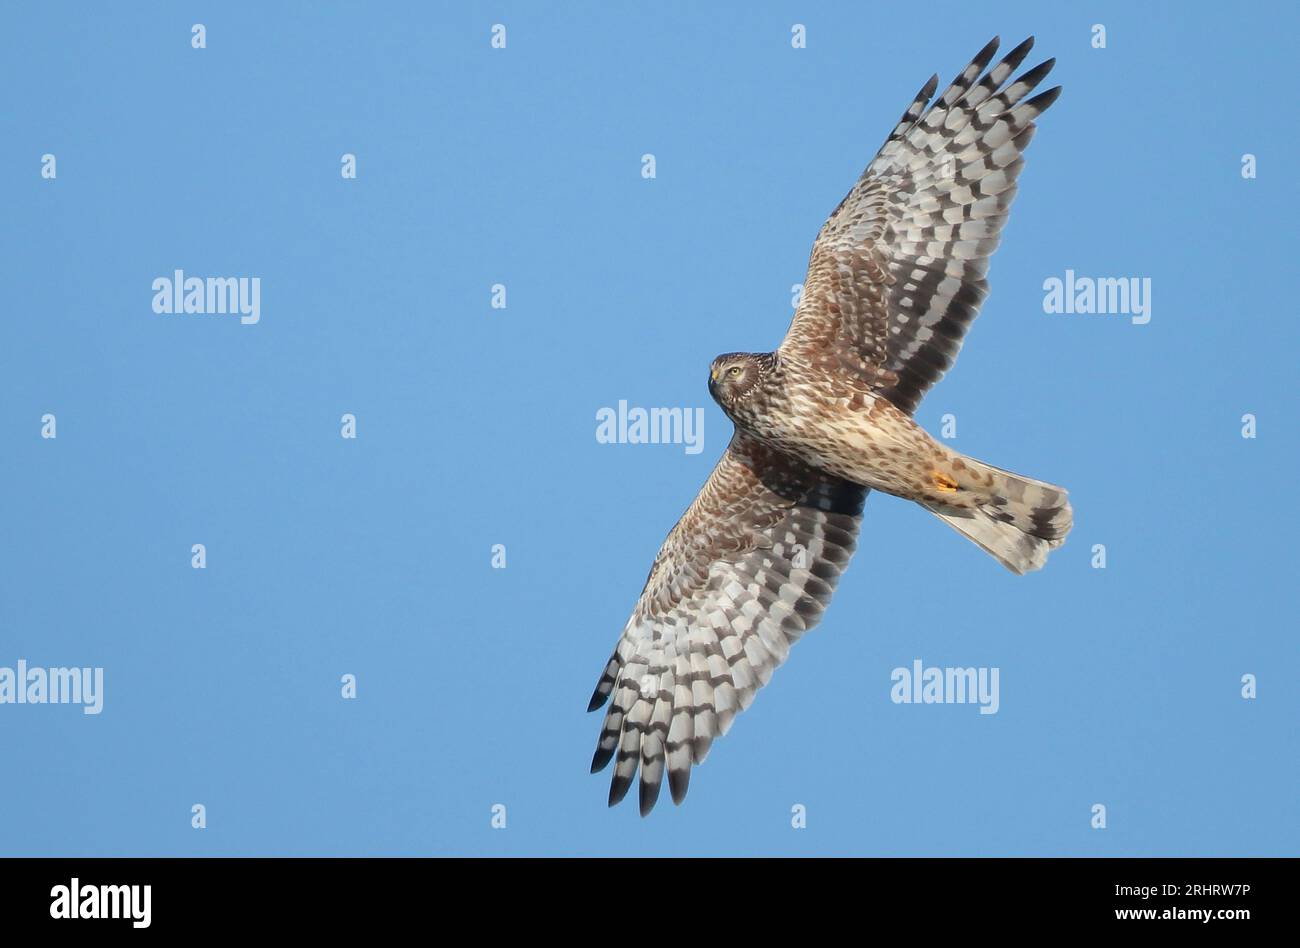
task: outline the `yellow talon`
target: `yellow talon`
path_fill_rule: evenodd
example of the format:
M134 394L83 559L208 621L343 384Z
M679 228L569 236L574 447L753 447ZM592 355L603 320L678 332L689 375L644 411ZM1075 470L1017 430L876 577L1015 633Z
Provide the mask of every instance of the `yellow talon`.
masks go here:
M932 478L937 489L941 492L949 493L958 491L958 484L953 478L942 472L935 470L932 474Z

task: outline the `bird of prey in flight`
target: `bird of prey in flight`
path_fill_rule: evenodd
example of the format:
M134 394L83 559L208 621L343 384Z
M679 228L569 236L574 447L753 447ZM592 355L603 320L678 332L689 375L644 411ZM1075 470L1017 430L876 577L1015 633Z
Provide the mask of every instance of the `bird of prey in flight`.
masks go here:
M665 770L674 802L684 799L691 771L786 658L791 644L818 622L856 545L865 496L871 488L917 502L1018 574L1038 569L1071 529L1072 515L1066 490L965 457L929 436L911 417L922 396L950 367L987 291L986 269L1008 215L1036 118L1058 98L1060 86L1027 98L1054 66L1051 59L1011 79L1034 42L1027 39L989 69L999 43L995 37L931 104L938 76L924 85L867 168L825 223L812 248L804 289L785 339L773 352L722 354L710 365L709 392L736 426L731 442L699 494L663 543L629 621L595 689L589 711L611 699L592 763L593 773L614 762L609 804L623 800L640 769L639 808L644 816L656 804Z

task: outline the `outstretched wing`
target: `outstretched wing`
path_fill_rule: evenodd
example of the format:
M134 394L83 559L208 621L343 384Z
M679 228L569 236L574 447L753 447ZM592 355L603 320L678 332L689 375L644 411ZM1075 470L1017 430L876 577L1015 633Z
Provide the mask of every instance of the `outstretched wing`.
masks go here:
M986 270L1003 228L1023 164L1022 154L1036 130L1034 120L1059 96L1060 86L1025 101L1055 63L1049 59L1008 84L1007 80L1032 48L1031 37L985 73L999 45L995 37L927 110L926 106L937 87L937 75L924 86L867 169L825 223L813 247L801 301L780 352L797 355L816 365L863 379L904 411L912 412L925 392L953 364L967 329L987 292Z
M592 763L592 773L602 770L617 754L609 797L611 806L623 799L640 767L640 811L645 816L656 803L665 767L675 803L685 798L691 765L703 762L714 737L723 734L787 656L790 645L818 622L855 547L866 489L820 472L737 431L702 490L662 545L638 602L594 692L588 710L600 708L613 695Z

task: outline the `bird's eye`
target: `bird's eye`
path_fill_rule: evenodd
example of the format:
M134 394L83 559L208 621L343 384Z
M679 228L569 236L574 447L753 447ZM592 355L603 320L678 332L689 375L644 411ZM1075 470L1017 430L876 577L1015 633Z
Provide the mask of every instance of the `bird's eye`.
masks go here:
M739 378L744 370L739 366L733 366L728 371L728 376L732 378Z

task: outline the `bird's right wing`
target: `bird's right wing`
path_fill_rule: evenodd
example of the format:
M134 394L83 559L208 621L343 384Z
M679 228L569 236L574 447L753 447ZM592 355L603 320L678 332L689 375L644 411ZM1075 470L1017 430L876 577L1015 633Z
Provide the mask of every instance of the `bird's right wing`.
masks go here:
M665 767L675 803L685 797L691 765L703 762L714 737L725 733L736 713L749 706L755 693L787 657L790 644L818 622L855 547L866 489L818 471L738 431L693 504L667 537L656 558L640 598L592 696L588 710L598 709L612 696L592 764L593 774L617 756L609 797L610 806L623 799L640 768L640 810L645 816L657 800Z

